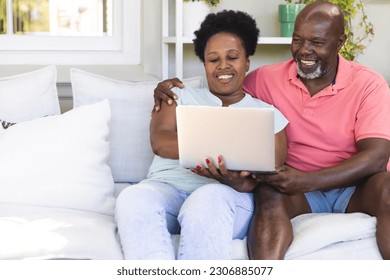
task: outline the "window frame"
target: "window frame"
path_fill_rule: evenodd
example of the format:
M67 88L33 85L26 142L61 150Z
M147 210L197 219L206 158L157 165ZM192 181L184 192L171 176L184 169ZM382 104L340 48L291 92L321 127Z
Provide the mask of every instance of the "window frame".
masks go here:
M26 35L6 34L0 35L0 64L7 65L34 64L39 64L78 65L82 64L91 65L97 64L101 65L108 64L125 64L136 65L140 64L141 54L140 55L141 0L113 0L113 35L108 37L74 36ZM7 5L7 14L10 12L8 8L11 5ZM7 4L11 1L7 0Z

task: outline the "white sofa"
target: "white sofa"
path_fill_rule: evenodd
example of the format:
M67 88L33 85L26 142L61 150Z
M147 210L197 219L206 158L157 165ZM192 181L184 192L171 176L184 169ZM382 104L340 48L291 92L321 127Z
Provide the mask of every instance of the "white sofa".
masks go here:
M152 95L157 81L136 83L114 80L76 69L71 70L74 109L61 115L56 86L56 67L49 66L39 70L15 76L0 78L0 120L17 124L4 128L0 126L0 259L123 259L114 218L115 200L120 191L143 179L146 174L153 155L149 145L149 123L153 100ZM381 259L375 240L376 218L360 213L348 214L308 214L293 218L294 240L287 253L286 259ZM232 240L233 259L247 259L246 240ZM184 81L193 86L203 86L202 78L193 78ZM179 236L175 234L171 239L177 244Z

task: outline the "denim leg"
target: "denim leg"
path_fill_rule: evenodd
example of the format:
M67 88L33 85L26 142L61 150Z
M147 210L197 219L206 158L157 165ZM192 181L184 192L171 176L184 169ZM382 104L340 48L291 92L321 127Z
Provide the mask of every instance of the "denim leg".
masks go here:
M252 193L240 193L228 186L220 184L210 184L201 187L192 193L184 203L180 211L178 218L181 228L181 236L178 254L178 259L232 259L232 240L237 238L242 239L246 236L254 209L253 197Z
M118 232L124 254L125 259L175 259L175 253L170 234L178 233L180 228L177 220L177 216L181 206L186 197L185 193L178 191L174 188L166 184L151 182L142 182L140 184L128 187L122 191L118 197L116 207L115 216L118 227Z

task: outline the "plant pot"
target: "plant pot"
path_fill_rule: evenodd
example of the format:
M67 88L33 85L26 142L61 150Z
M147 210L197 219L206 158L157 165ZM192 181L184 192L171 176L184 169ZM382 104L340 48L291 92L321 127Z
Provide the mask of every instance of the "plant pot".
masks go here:
M294 29L294 26L296 17L301 10L307 5L304 4L280 4L278 7L278 16L280 24L280 36L283 37L291 37Z
M208 13L210 13L210 8L205 2L201 1L197 1L195 2L184 2L183 5L183 36L186 37L193 37L194 35L194 31L198 30L202 21L204 20Z

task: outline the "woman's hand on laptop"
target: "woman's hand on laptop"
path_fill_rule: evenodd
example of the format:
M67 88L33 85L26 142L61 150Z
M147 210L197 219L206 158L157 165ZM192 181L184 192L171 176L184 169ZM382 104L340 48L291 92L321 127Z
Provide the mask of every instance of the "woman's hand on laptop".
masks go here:
M170 105L172 105L177 98L176 94L170 90L174 87L184 88L184 84L177 78L172 78L174 79L167 79L162 81L158 83L156 88L154 90L154 106L153 111L159 111L161 107L161 102L163 101Z
M219 156L217 160L218 162L218 169L211 158L207 158L205 161L207 168L200 164L191 171L201 176L217 180L221 183L229 186L240 192L252 192L256 185L256 180L250 177L250 172L246 171L233 171L226 169L222 156Z

